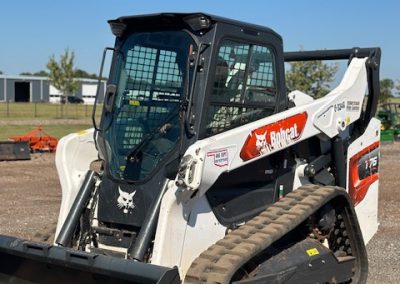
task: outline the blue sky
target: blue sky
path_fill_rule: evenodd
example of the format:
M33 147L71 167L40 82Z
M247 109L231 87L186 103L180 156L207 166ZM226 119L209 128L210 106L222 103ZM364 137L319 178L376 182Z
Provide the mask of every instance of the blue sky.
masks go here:
M54 54L57 58L66 48L73 50L76 57L75 66L91 73L98 73L102 51L105 46L113 46L114 39L106 21L124 15L164 12L205 12L270 27L283 36L285 51L299 50L301 46L305 49L327 49L380 46L382 50L381 78L400 79L400 21L400 1L392 0L382 1L362 0L356 1L346 0L324 1L310 0L306 1L284 0L277 1L269 0L203 0L199 1L157 0L136 1L132 0L70 0L66 1L44 0L14 0L3 1L0 10L0 70L9 75L16 75L22 72L34 72L44 69L50 55Z

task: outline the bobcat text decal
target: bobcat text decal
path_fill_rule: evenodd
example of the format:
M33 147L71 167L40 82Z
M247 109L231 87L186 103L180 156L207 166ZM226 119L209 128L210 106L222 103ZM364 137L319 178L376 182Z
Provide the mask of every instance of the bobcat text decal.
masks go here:
M245 161L269 152L286 147L290 145L301 137L303 131L307 120L307 112L302 112L304 113L297 114L287 118L259 128L251 132L246 140L240 153L240 157Z

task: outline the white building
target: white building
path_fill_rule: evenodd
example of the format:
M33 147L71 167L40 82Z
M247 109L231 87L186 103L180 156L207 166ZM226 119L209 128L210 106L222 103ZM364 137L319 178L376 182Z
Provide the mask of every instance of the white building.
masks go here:
M61 92L51 85L47 77L23 76L14 76L0 75L0 101L21 102L45 102L58 103L60 102ZM79 98L82 98L85 104L93 104L96 96L98 80L92 79L81 78L78 79L80 83L78 91L74 95ZM106 83L106 81L101 81L100 83L99 104L103 101Z

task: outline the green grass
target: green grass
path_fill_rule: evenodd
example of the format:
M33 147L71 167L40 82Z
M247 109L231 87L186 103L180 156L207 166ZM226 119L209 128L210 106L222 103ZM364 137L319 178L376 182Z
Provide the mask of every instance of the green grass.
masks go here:
M43 125L43 129L47 134L57 138L58 139L70 133L78 132L79 131L93 127L89 124L63 124L65 125L57 124L58 125L51 124L48 125ZM22 135L32 130L36 129L36 126L30 125L2 125L0 128L0 141L4 141L8 139L9 136L18 135Z
M400 97L394 97L392 98L391 98L387 101L391 103L396 103L400 104Z
M42 125L46 133L59 139L60 138L68 134L92 127L91 116L93 106L89 105L75 104L64 105L47 103L0 103L0 141L8 140L6 139L10 136L17 135L22 135L32 130L37 128L38 125ZM96 118L100 118L102 106L98 106Z

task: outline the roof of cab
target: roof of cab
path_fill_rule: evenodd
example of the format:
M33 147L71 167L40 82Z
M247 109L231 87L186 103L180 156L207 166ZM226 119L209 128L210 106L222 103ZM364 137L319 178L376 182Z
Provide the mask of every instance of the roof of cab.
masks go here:
M139 27L142 29L156 29L162 27L166 29L177 27L188 26L188 19L198 17L204 17L212 23L210 24L221 23L228 24L251 30L273 34L281 39L280 35L271 29L263 26L239 21L200 12L198 13L163 13L139 15L127 16L120 17L116 19L108 21L115 36L122 36L121 32L125 31L125 29L130 29Z

